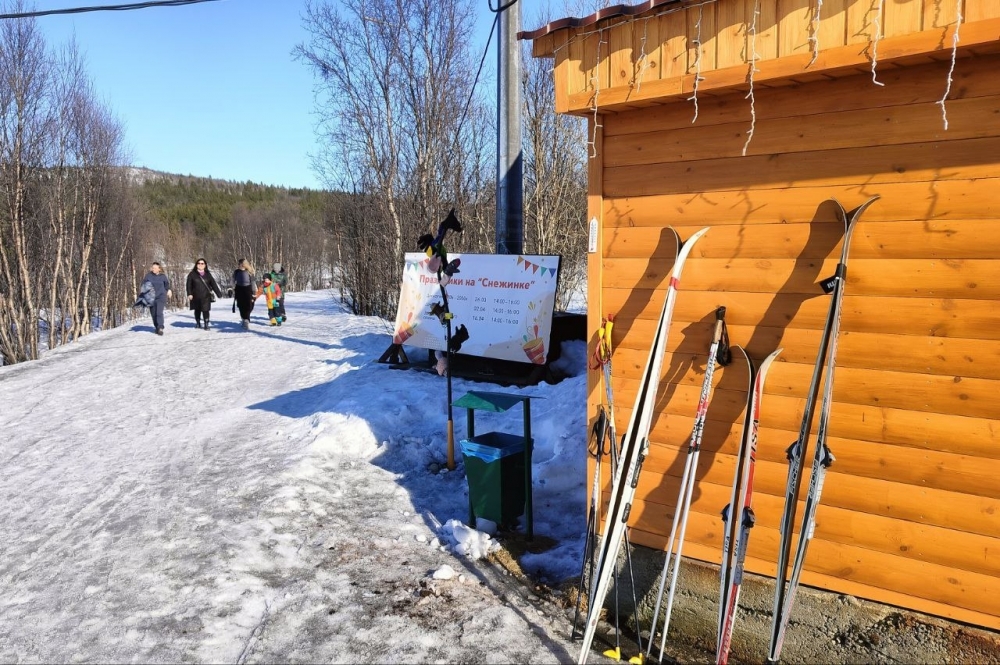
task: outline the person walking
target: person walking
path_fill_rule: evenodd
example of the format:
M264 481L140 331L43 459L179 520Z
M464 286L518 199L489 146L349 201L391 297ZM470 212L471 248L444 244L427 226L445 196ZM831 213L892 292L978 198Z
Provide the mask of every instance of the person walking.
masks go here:
M271 274L272 280L279 288L281 294L277 304L277 313L282 323L287 321L285 310L285 295L287 280L287 276L281 262L275 262L272 267L273 269Z
M162 273L162 268L160 262L152 262L149 272L144 279L144 286L147 282L151 285L154 296L152 303L149 308L153 323L155 334L163 336L164 320L164 313L167 301L173 296L169 280L166 275Z
M241 325L244 330L248 330L250 314L254 307L256 286L254 282L254 269L251 263L246 259L239 259L238 266L233 274L234 292L234 309L238 307L241 319Z
M210 317L211 303L218 297L222 297L222 292L208 268L205 258L199 258L187 277L186 284L186 290L190 309L193 310L197 328L204 328L207 332L210 328Z
M268 311L270 326L280 326L282 322L281 318L278 314L278 302L282 293L280 288L272 281L270 273L264 273L261 284L256 293L255 298L264 295Z

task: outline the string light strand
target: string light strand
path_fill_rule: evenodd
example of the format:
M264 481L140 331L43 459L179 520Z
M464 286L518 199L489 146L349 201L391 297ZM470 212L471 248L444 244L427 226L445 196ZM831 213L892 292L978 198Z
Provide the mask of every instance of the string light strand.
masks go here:
M590 158L593 159L597 157L597 139L598 129L604 126L598 122L599 115L598 112L599 105L598 100L600 89L601 46L606 43L604 40L604 29L598 31L598 40L596 51L594 74L591 79L594 89L594 93L592 97L593 127L592 135L588 143L590 150Z
M649 18L644 20L642 40L640 47L640 54L636 61L636 66L641 64L638 68L634 78L636 92L640 90L643 76L645 69L650 66L648 61L648 57L646 53L646 47L648 32L648 24Z
M955 25L952 42L952 48L950 68L948 72L946 88L942 97L938 103L941 107L942 111L943 127L947 131L949 127L947 114L946 101L950 93L953 81L953 77L957 59L957 52L959 41L959 29L963 19L961 8L962 0L956 0L956 16Z
M811 22L811 33L808 39L812 52L812 56L806 67L811 67L816 61L818 57L820 45L819 44L819 35L821 11L823 4L823 0L816 0L813 18Z
M754 85L754 74L759 71L756 66L759 56L756 48L757 28L757 21L760 13L759 6L759 0L755 0L754 4L752 22L750 28L751 48L749 72L749 83L750 89L746 96L750 101L751 119L751 123L744 146L742 150L742 155L746 156L748 147L754 135L756 120Z
M876 68L877 66L877 52L878 44L882 31L880 18L882 14L884 5L884 0L879 0L873 22L874 34L872 45L872 57L871 66L872 80L875 85L884 87L884 83L878 81Z
M694 110L694 114L692 120L692 125L696 122L699 114L698 97L699 83L705 79L701 75L701 27L703 16L703 6L698 6L698 17L695 26L696 32L695 39L691 41L695 48L695 60L694 64L695 72L692 95L687 100L693 102Z

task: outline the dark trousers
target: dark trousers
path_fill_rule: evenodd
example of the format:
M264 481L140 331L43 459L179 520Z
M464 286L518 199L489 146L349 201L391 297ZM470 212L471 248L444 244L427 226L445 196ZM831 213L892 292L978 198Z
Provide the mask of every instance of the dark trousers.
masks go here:
M235 300L240 313L241 319L250 319L250 314L254 307L254 290L249 286L243 286L237 285L235 288Z
M205 323L208 324L210 319L210 311L203 311L196 309L194 311L194 316L196 323L204 319Z
M278 305L277 309L278 315L284 318L285 316L284 295L278 299Z
M160 299L158 298L154 300L153 305L149 308L155 330L162 330L164 326L164 312L166 303L166 299Z

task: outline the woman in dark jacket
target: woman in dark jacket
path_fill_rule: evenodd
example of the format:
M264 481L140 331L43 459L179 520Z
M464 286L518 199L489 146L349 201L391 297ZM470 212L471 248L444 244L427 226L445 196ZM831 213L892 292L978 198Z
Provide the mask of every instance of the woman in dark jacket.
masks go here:
M208 269L207 264L204 258L199 258L191 272L187 275L186 290L190 309L194 311L196 323L196 328L202 328L202 319L204 319L204 330L210 330L210 313L213 292L220 298L222 293L215 279Z
M240 259L237 268L234 272L233 276L235 304L239 309L241 320L241 324L244 330L249 329L249 322L250 314L254 306L256 286L254 282L254 268L247 259Z

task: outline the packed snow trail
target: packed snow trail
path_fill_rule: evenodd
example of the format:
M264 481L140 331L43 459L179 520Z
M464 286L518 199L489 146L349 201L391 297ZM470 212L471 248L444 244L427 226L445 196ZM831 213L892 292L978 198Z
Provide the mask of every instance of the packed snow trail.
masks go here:
M212 310L215 331L196 330L189 311L168 312L164 337L154 336L148 319L53 350L35 362L0 369L0 549L0 662L277 662L562 662L573 660L566 615L544 601L515 591L489 566L451 551L448 520L466 518L466 481L461 473L432 473L427 467L444 459L444 379L424 373L395 371L375 362L390 341L383 321L346 315L328 292L289 293L287 324L268 328L258 308L247 333L223 301ZM556 549L521 561L556 579L578 570L585 516L584 370L557 385L540 384L522 392L544 398L532 402L536 441L535 530L559 541ZM496 386L456 381L454 398L471 389L498 390ZM477 430L504 429L504 422L477 419ZM585 368L585 350L580 342L578 363Z

